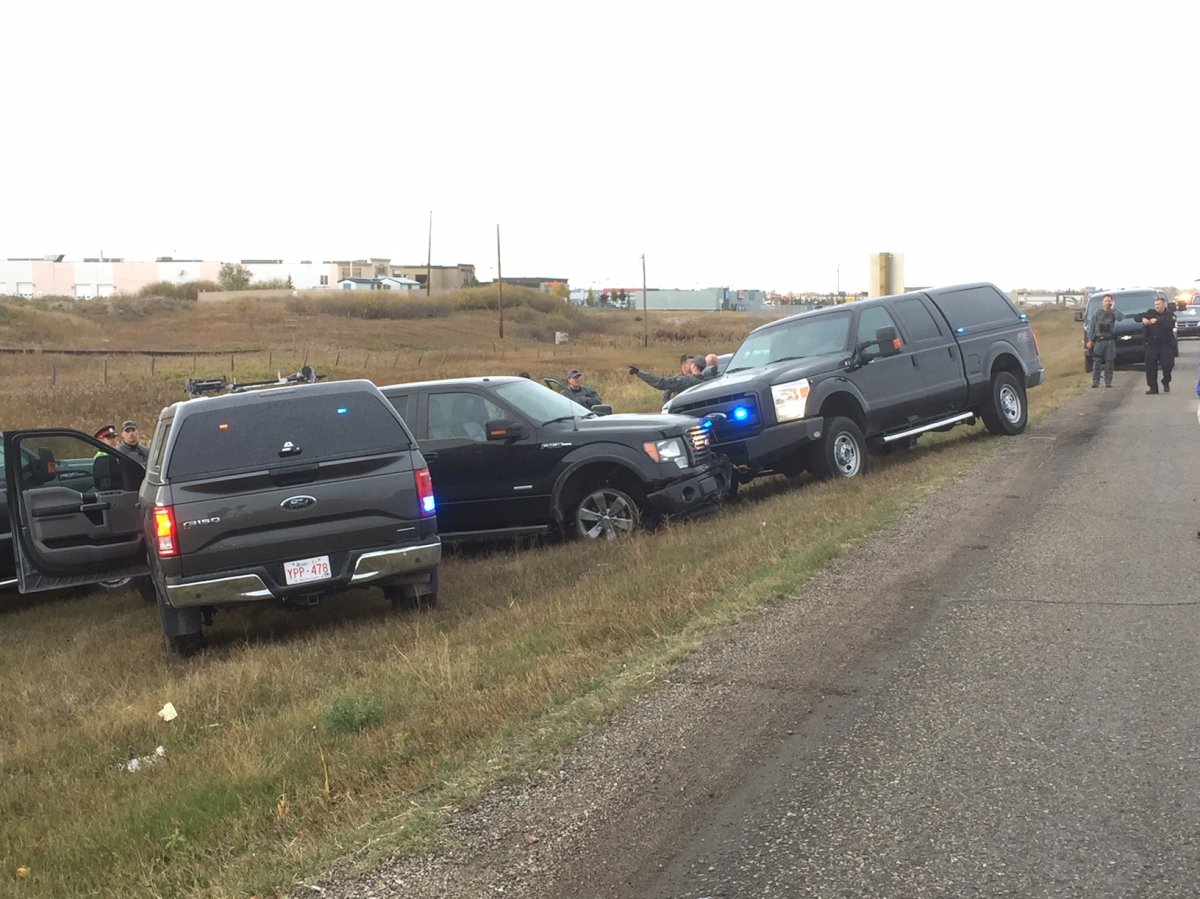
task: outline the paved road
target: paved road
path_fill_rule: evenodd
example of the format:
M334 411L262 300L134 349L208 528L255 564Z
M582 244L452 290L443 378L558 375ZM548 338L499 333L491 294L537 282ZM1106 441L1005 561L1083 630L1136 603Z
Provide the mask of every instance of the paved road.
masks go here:
M498 792L450 828L459 848L428 860L396 862L327 895L567 897L574 899L749 899L753 897L1193 897L1200 894L1200 508L1200 429L1195 416L1197 346L1184 344L1175 393L1149 397L1141 371L1118 371L1115 388L1088 390L1048 421L1003 444L994 457L925 501L796 596L774 605L672 671L665 686L583 742L560 769Z
M1058 426L1043 429L1044 453L1010 452L987 528L970 536L956 567L910 582L913 591L933 591L937 599L920 633L895 649L865 690L851 671L843 697L832 700L729 795L659 872L632 872L627 895L643 897L834 896L1195 896L1200 894L1200 514L1200 432L1195 413L1195 349L1185 346L1174 394L1147 397L1141 372L1119 373L1116 388L1087 391Z

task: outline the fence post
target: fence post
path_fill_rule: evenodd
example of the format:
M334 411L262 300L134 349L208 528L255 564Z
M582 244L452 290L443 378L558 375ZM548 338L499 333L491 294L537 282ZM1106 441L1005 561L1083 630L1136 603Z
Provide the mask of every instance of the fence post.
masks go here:
M235 368L235 358L234 353L230 353L230 371L233 372Z
M152 355L150 357L150 374L153 376L155 372L155 365L156 357Z
M273 351L269 351L268 356L268 372L273 366Z
M368 352L365 360L363 365L364 370L369 367L370 357L370 352Z
M56 385L56 365L52 364L52 386Z
M340 362L340 351L336 354L335 363L334 367L337 368Z

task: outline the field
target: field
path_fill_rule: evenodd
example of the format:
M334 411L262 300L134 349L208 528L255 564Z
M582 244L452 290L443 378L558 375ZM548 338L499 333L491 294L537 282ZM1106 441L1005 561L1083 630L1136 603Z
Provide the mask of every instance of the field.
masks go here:
M359 865L390 851L420 851L439 839L440 824L492 782L545 767L582 731L654 682L672 660L696 649L714 628L795 594L813 573L997 446L975 426L925 438L915 451L877 460L871 477L826 485L764 478L715 515L610 545L512 544L451 555L442 568L440 609L427 614L395 613L377 591L346 593L303 615L262 608L217 615L208 650L187 662L163 650L156 612L132 591L0 598L0 618L8 634L0 659L7 700L0 711L0 896L268 896L296 886L337 860ZM68 424L86 429L132 416L149 427L163 404L179 399L184 377L225 373L248 379L294 370L305 360L332 378L367 376L380 383L462 374L514 373L555 374L575 365L618 411L656 410L659 394L625 372L625 364L671 373L681 352L728 352L757 321L739 313L650 316L648 349L636 313L569 310L532 297L505 311L505 338L485 295L465 295L446 308L401 320L350 304L285 301L277 305L94 307L86 314L0 303L0 347L108 349L107 357L0 353L0 419L5 427ZM1034 314L1049 382L1031 392L1032 426L1082 387L1077 326L1062 309ZM180 716L166 723L156 714L169 701ZM568 331L570 343L554 348L553 332ZM183 352L151 359L146 350ZM126 762L147 757L132 773Z

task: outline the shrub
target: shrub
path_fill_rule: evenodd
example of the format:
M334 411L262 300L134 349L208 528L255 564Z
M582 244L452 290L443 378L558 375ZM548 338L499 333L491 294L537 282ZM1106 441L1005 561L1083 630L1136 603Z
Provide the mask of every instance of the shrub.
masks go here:
M334 698L322 711L320 716L323 727L328 731L334 733L352 733L364 730L382 723L384 716L383 701L375 694L356 695L352 694L343 694Z
M448 316L453 310L443 298L418 297L395 291L340 291L335 294L314 295L308 294L287 299L286 304L288 311L300 315L315 315L324 314L368 320L432 318Z

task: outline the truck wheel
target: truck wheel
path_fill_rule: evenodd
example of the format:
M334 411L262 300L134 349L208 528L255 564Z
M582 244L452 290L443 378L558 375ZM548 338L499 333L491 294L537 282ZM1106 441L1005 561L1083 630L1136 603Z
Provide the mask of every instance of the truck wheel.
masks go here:
M1017 435L1024 431L1027 421L1027 407L1025 390L1018 379L1009 371L1000 371L993 378L991 384L991 396L980 409L980 415L989 433L1000 435Z
M201 632L173 636L167 635L165 639L169 650L181 657L185 658L190 657L202 651L205 645L205 635Z
M391 603L394 609L400 609L405 608L420 611L430 610L436 608L438 603L438 570L434 569L430 574L430 580L427 585L416 585L410 584L388 585L382 588L385 596Z
M642 513L630 494L610 485L601 485L585 494L576 506L572 515L575 533L582 539L614 539L631 533L638 528Z
M204 648L205 641L202 629L202 615L200 610L195 608L177 610L168 603L164 592L157 579L151 576L151 581L161 618L165 640L168 650L182 657L192 656Z
M818 479L853 478L865 473L867 460L865 443L861 430L853 420L843 417L833 417L828 421L826 430L820 441L813 449L810 463L812 472Z

